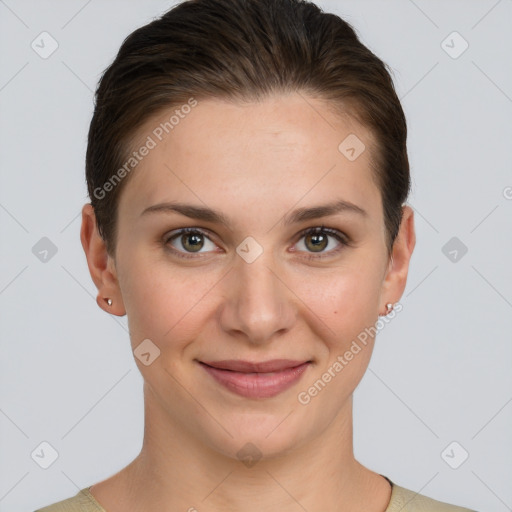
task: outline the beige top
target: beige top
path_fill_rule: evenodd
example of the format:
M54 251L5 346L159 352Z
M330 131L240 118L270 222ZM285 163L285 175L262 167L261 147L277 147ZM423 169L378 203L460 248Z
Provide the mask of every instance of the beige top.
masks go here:
M385 512L475 512L473 510L438 501L410 490L406 489L395 484L385 476L392 486L391 498ZM81 490L73 497L55 503L49 506L37 510L34 512L107 512L95 499L89 490L91 486Z

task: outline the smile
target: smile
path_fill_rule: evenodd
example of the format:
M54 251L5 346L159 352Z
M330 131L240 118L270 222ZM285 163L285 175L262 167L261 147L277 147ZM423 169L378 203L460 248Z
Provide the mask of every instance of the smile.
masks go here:
M230 360L228 361L211 361L205 362L199 361L200 366L216 381L232 392L248 398L267 398L274 397L292 386L299 381L305 371L312 361L305 361L277 360L255 363L244 361Z

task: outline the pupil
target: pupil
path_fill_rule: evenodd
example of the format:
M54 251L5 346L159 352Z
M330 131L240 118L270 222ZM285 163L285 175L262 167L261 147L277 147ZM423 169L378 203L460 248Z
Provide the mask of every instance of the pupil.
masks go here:
M204 244L202 240L202 235L196 234L187 234L183 236L182 240L183 246L188 249L191 249L192 251L196 251L201 249ZM192 243L187 243L192 239ZM183 242L184 240L185 242L184 244Z
M323 234L313 234L315 235L311 235L311 239L310 240L312 241L314 250L320 249L320 250L325 248L326 244L325 242L327 241L326 238Z

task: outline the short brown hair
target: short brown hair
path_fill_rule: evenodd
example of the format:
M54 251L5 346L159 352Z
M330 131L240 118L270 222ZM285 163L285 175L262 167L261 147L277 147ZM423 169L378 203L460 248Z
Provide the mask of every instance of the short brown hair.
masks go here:
M129 176L112 185L112 178L127 160L135 133L149 117L172 106L187 103L190 99L213 98L247 101L254 101L276 93L303 92L331 102L334 110L347 112L369 130L377 143L371 154L373 175L381 193L389 254L401 224L402 206L408 196L411 185L406 144L407 132L406 120L386 64L361 43L352 27L338 16L324 12L313 3L303 0L187 0L175 6L159 18L136 30L125 39L115 59L102 75L95 96L95 108L89 130L86 157L86 174L89 196L96 215L98 228L110 254L115 254L117 210L120 194Z

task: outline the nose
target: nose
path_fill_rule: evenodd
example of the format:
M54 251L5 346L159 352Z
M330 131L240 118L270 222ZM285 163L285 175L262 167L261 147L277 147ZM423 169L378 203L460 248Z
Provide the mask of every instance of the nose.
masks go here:
M265 251L254 262L248 263L242 258L236 258L233 269L228 273L229 279L225 284L227 290L220 317L221 328L232 336L236 336L253 345L263 345L271 343L279 335L283 334L291 329L297 317L297 308L294 302L292 291L287 287L285 277L274 262L269 252Z

